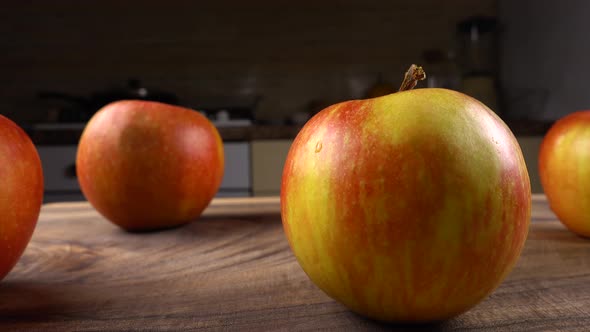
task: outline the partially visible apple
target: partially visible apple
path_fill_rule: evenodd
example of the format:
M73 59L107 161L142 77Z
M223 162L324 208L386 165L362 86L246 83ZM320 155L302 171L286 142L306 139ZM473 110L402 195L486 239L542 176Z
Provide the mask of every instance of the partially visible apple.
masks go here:
M0 114L0 280L4 278L12 269L20 258L29 242L36 226L43 199L43 175L41 162L35 146L25 132L13 122Z
M372 99L347 101L328 107L313 117L302 129L291 146L283 172L281 195L281 211L285 233L297 260L313 282L329 295L358 313L380 320L403 322L426 322L450 318L471 308L493 291L509 273L517 260L527 236L531 210L531 191L528 173L520 147L508 127L488 108L477 100L458 92L444 89L417 89L403 91ZM412 66L400 90L411 89L424 74L421 68Z
M82 191L94 208L114 224L131 231L142 231L166 228L181 225L198 218L217 192L222 179L224 168L223 144L216 128L207 118L194 110L156 102L127 100L115 102L105 106L94 115L85 128L79 142L76 164L77 174Z
M555 123L544 137L541 145L539 157L539 174L543 188L551 208L563 224L573 232L586 237L590 237L590 111L578 111L566 116Z

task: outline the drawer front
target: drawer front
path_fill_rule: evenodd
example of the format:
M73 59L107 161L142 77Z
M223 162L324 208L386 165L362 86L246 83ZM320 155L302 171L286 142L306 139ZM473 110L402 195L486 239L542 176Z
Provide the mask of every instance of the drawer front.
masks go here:
M48 194L54 193L65 194L72 192L80 192L80 188L76 177L75 168L75 163L77 150L77 146L73 145L66 145L62 146L38 146L37 148L42 162L44 175L45 191ZM224 146L225 170L223 179L220 187L218 196L249 196L251 192L250 144L246 142L226 142Z

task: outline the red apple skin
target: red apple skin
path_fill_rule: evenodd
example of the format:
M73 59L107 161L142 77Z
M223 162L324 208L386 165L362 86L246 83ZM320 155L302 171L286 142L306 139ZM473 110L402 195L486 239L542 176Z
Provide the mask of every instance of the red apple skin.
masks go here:
M28 244L34 231L39 215L43 199L43 175L41 162L35 146L25 132L13 122L0 114L0 281L8 274L19 260Z
M79 141L76 164L78 178L83 193L96 210L113 223L129 231L142 231L162 229L182 225L198 218L217 192L222 179L224 168L223 144L216 128L206 117L193 110L156 102L126 100L112 103L99 110L88 123Z
M417 89L366 100L348 101L328 107L313 117L302 129L291 146L283 172L281 194L281 210L284 229L294 255L311 280L327 294L358 313L378 320L400 322L429 322L451 318L476 305L495 289L508 274L519 257L527 236L531 210L531 193L529 177L520 147L508 127L486 106L474 99L458 92L442 89Z
M566 116L555 123L546 134L542 142L539 155L539 174L543 188L551 208L563 224L572 231L584 237L590 237L590 110L575 112Z

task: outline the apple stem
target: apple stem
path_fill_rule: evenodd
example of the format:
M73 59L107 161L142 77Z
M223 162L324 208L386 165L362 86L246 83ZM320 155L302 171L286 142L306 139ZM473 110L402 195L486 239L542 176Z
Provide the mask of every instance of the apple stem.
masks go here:
M404 91L413 89L417 84L419 80L423 80L426 78L426 74L422 67L412 64L405 74L404 79L398 91Z

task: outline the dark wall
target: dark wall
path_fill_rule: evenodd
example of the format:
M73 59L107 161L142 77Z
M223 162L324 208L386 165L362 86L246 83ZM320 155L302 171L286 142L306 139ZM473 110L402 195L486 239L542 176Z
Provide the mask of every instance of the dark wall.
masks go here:
M88 1L23 1L11 0L0 3L0 71L3 77L0 92L0 113L6 114L20 122L39 121L47 118L48 105L35 97L40 90L60 91L73 94L86 95L94 91L124 85L130 77L138 78L149 87L175 92L186 106L195 106L206 98L255 94L264 95L257 111L258 116L265 119L280 119L290 113L341 100L361 97L380 72L385 79L397 85L409 64L422 61L422 52L428 48L448 48L452 46L454 26L457 21L474 14L496 15L496 3L492 0L353 1L226 1L122 1L118 0Z

